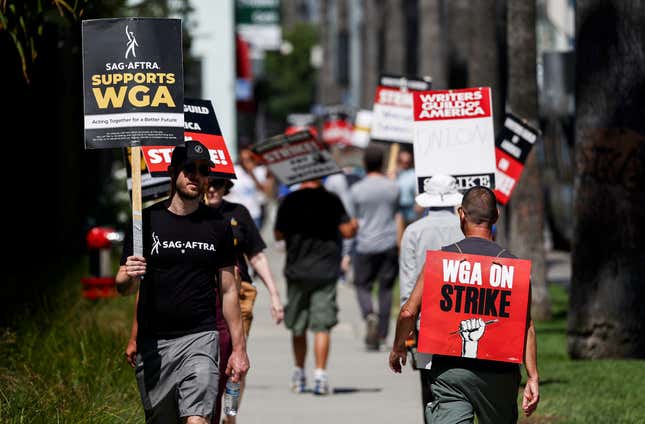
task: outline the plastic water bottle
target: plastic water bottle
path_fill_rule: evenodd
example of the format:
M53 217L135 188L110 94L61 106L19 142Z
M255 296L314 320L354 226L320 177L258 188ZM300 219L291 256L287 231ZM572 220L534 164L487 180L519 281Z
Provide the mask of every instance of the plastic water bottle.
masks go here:
M224 413L229 416L236 416L237 414L239 400L240 390L240 384L233 382L229 379L226 384L223 402L224 408Z

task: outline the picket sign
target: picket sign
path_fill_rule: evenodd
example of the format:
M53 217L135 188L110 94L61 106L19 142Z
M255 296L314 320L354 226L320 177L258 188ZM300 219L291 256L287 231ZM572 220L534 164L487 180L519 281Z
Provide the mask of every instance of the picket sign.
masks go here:
M374 101L370 137L372 141L376 141L388 143L413 143L413 94L419 91L426 91L431 89L431 78L427 76L422 78L408 78L403 76L387 75L382 75L377 86Z
M142 229L141 173L141 147L158 145L175 146L183 143L183 76L181 30L181 19L132 18L86 20L82 21L83 61L84 126L85 149L97 149L131 147L132 187L133 255L143 256Z
M531 261L526 260L437 251L428 251L425 262L421 316L418 347L419 352L516 363L521 363L523 359L528 315Z

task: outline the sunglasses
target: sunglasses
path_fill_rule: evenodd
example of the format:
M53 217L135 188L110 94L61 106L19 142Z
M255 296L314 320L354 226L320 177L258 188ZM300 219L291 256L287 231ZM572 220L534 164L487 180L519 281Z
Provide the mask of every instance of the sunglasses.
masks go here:
M184 173L189 174L194 174L197 172L203 176L208 176L210 173L210 167L206 164L202 164L198 166L196 163L192 162L183 166L183 169Z
M218 189L220 189L226 185L226 180L214 179L216 180L212 180L209 184L210 187L212 187L217 190Z

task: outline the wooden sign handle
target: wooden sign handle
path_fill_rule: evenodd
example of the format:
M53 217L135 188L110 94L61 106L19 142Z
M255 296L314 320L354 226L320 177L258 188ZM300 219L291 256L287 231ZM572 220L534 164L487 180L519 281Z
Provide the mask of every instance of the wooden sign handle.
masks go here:
M131 148L132 187L132 211L133 233L133 255L138 256L143 256L142 225L142 203L141 180L141 146L136 146Z
M396 170L398 157L400 149L400 143L392 143L390 147L389 154L388 167L387 165L386 175L391 178L395 178L396 174Z

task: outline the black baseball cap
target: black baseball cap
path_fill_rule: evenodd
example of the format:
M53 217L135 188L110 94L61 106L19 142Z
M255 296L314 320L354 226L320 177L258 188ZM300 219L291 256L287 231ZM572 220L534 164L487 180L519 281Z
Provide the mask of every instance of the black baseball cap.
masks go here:
M173 151L171 161L171 166L176 167L181 167L188 163L200 160L204 160L208 162L209 166L212 167L216 164L211 160L209 151L203 144L196 140L186 140L184 146L177 146Z

